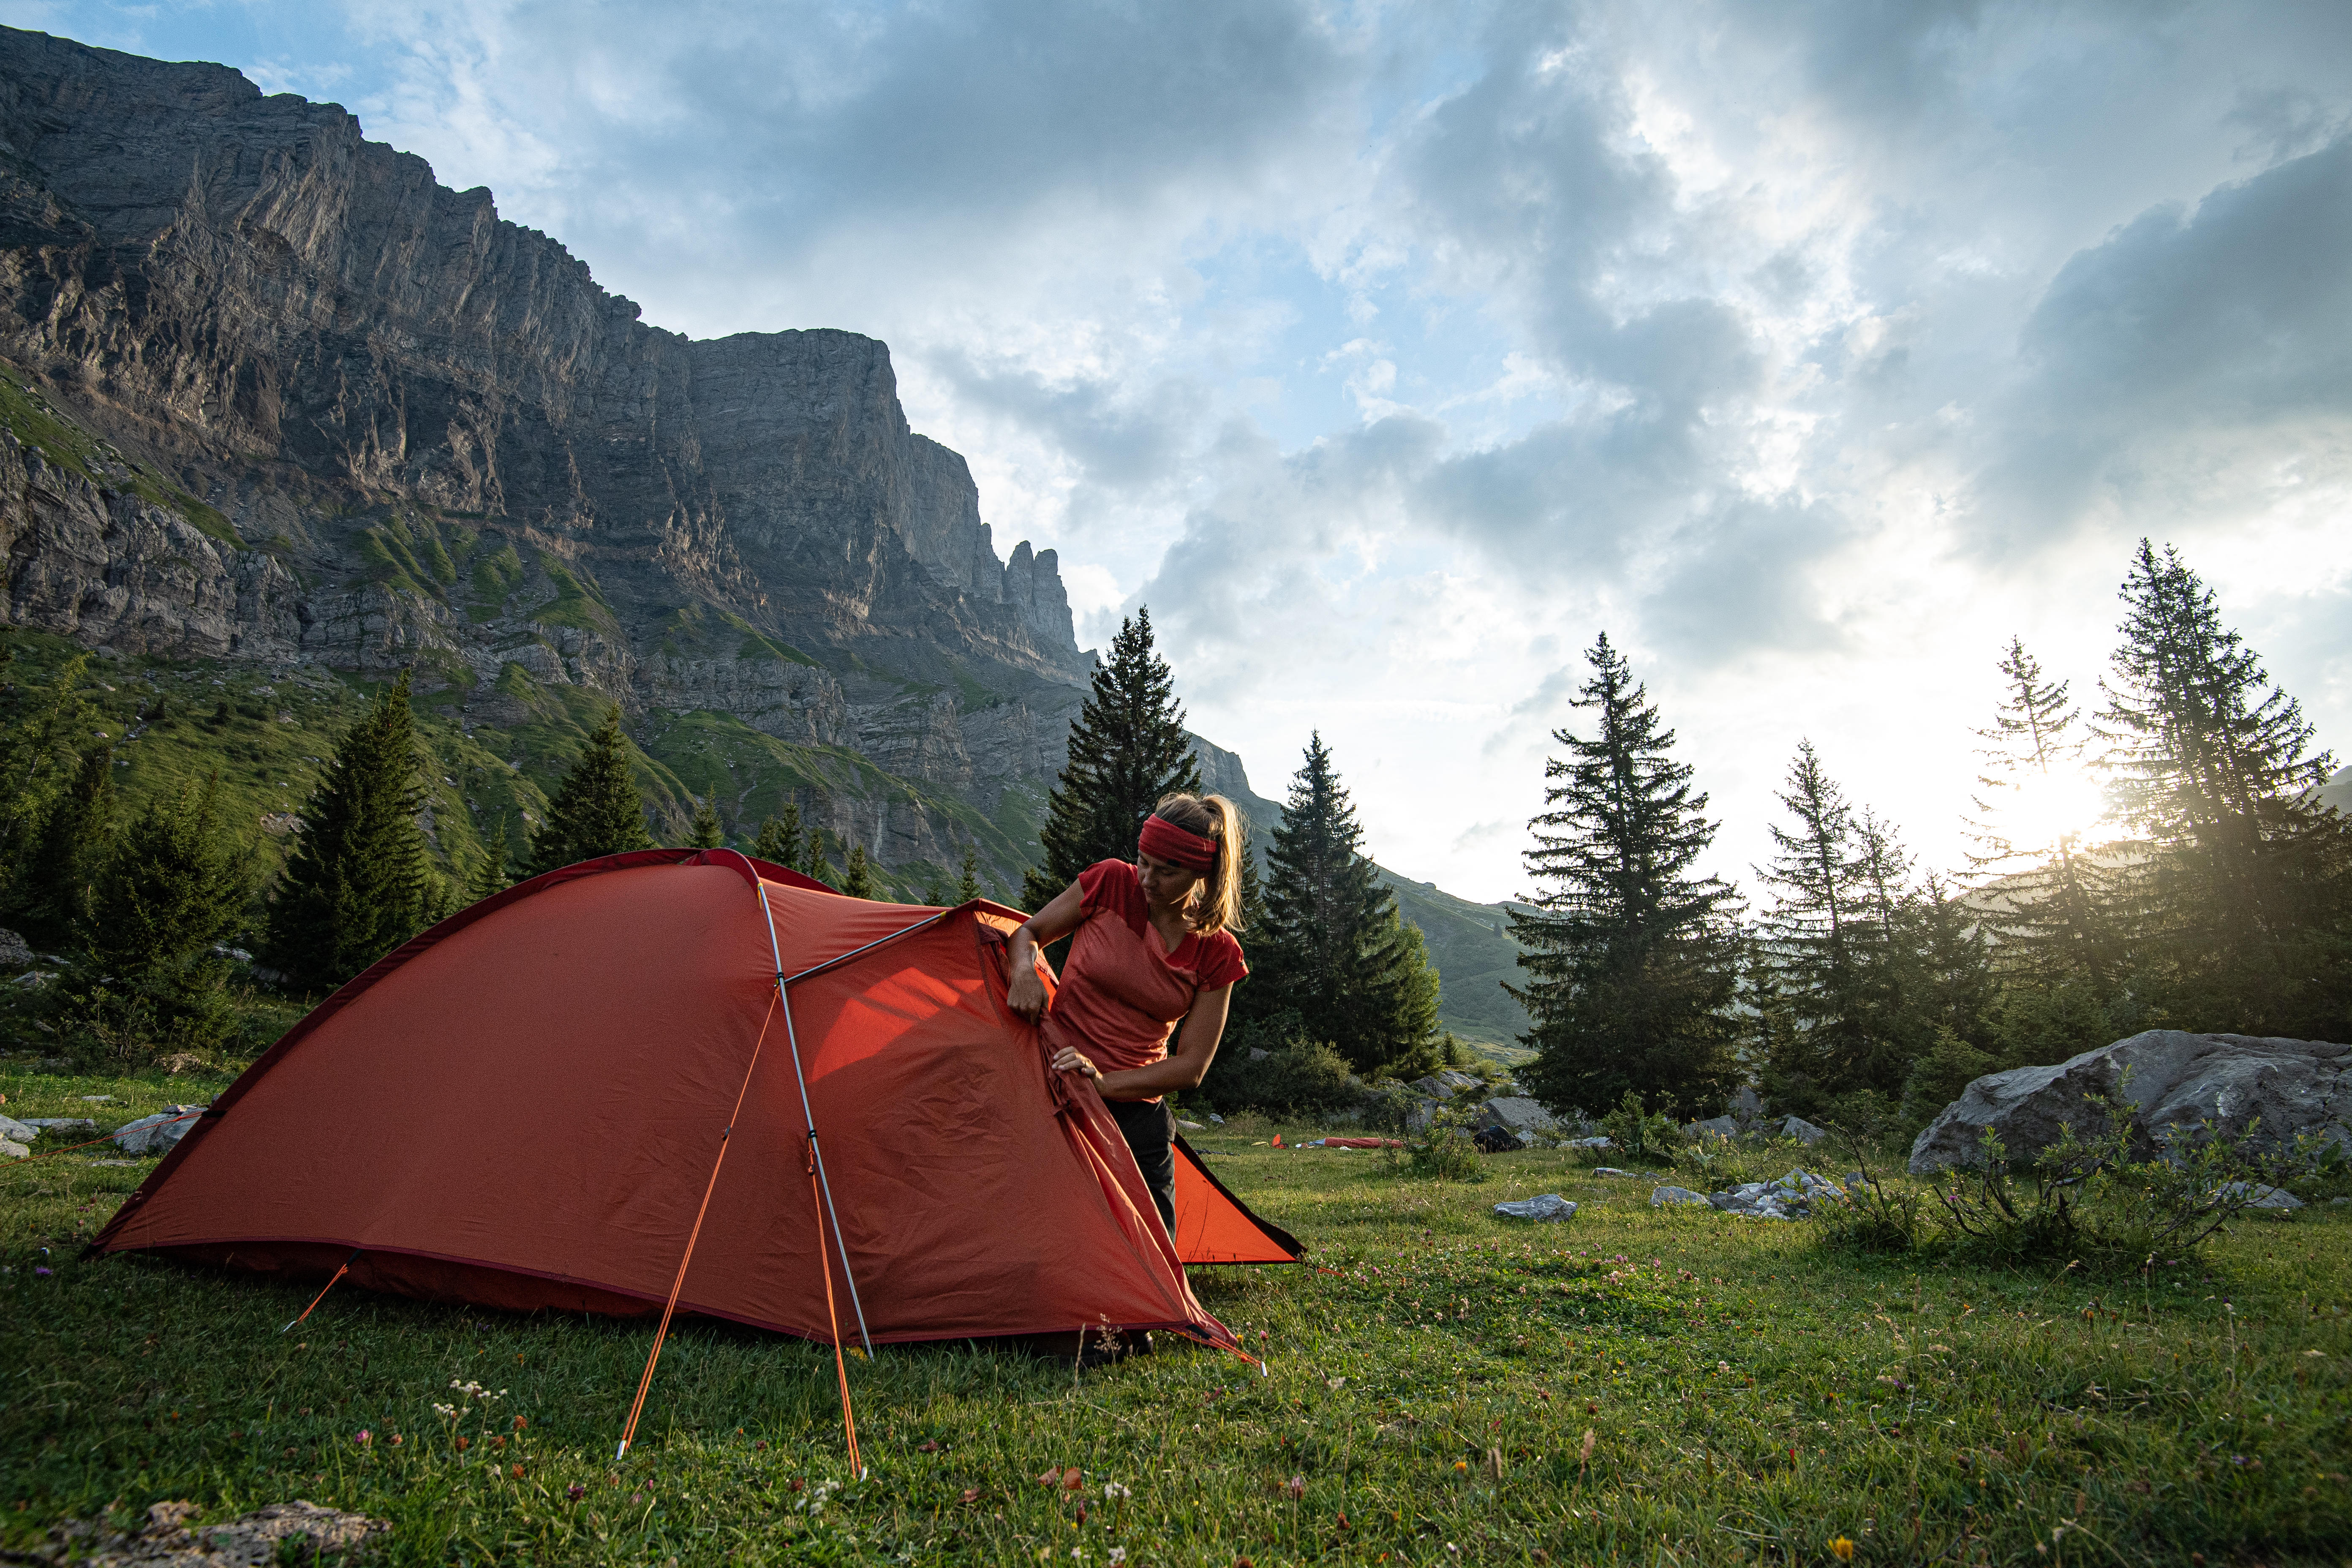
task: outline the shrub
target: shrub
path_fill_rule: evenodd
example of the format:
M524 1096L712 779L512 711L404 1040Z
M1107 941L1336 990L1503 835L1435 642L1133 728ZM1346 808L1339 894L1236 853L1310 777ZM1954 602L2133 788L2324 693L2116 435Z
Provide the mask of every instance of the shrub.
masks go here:
M1298 1014L1286 1010L1233 1031L1222 1046L1202 1085L1203 1093L1222 1114L1254 1109L1273 1115L1325 1112L1352 1108L1361 1097L1361 1089L1350 1076L1347 1064L1331 1044L1310 1038ZM1263 1050L1268 1054L1253 1060L1252 1050Z
M1664 1111L1645 1112L1639 1094L1628 1089L1618 1108L1601 1118L1601 1130L1612 1140L1614 1154L1627 1159L1669 1161L1682 1148L1682 1134L1673 1117Z
M1469 1183L1482 1182L1487 1178L1479 1152L1472 1140L1467 1111L1442 1109L1433 1114L1428 1125L1420 1134L1407 1138L1404 1160L1412 1175Z
M1972 1080L2000 1069L1993 1057L1957 1037L1949 1028L1938 1027L1931 1047L1914 1061L1903 1086L1899 1120L1906 1136L1914 1138L1948 1106L1958 1099Z

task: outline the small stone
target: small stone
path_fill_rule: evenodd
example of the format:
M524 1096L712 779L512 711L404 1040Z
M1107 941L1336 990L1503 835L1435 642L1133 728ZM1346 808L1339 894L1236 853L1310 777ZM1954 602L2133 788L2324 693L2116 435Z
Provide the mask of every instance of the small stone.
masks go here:
M1179 1119L1177 1123L1180 1128L1189 1131L1199 1131L1203 1130L1203 1123Z
M1654 1206L1708 1206L1709 1201L1706 1195L1680 1186L1662 1185L1653 1190L1650 1201Z
M1622 1169L1611 1167L1596 1167L1589 1173L1597 1178L1614 1178L1626 1176L1630 1173Z
M1578 1205L1556 1194L1544 1194L1529 1199L1501 1203L1493 1207L1496 1216L1542 1222L1565 1221L1577 1212Z
M29 1158L32 1152L28 1146L22 1142L0 1137L0 1157L10 1159L23 1159Z
M0 1113L0 1138L20 1143L28 1144L39 1136L40 1129L33 1125L16 1121Z

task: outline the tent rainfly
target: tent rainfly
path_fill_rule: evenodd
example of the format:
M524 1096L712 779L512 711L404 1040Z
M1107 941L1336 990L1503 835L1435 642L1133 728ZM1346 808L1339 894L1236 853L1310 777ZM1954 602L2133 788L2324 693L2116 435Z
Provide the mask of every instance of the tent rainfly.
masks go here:
M1183 1263L1297 1261L1297 1241L1252 1215L1183 1150L1175 1239L1161 1226L1132 1157L1090 1083L1049 1070L1034 1028L1005 1009L1007 942L1021 916L987 901L936 910L848 899L791 871L726 850L659 849L608 857L540 876L472 906L400 947L309 1014L220 1097L91 1244L100 1252L142 1251L257 1273L350 1279L378 1290L522 1310L545 1308L633 1316L676 1309L837 1344L1162 1327L1240 1349L1189 1290Z

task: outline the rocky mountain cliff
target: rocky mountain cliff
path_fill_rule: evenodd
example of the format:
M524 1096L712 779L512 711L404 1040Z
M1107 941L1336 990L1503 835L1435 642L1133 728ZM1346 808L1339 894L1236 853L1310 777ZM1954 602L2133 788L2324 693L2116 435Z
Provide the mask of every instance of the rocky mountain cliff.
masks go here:
M888 859L953 862L967 841L1008 862L1061 753L1090 657L1079 649L1052 551L998 555L964 459L908 427L885 344L841 331L749 333L701 342L646 326L553 239L499 219L488 191L447 191L422 160L369 141L344 110L261 91L227 68L148 60L0 28L0 353L11 364L0 489L9 622L136 654L223 657L376 674L412 665L480 723L513 724L569 707L546 688L612 693L640 727L654 710L714 710L793 745L851 751L921 792L968 803L995 835L922 811L880 816L870 847ZM817 790L803 803L856 836L853 803Z

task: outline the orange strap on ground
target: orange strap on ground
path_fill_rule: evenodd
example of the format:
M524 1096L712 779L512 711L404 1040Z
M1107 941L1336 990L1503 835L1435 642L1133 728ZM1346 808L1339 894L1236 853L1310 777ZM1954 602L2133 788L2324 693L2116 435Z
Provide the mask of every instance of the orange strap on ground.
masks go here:
M853 1474L862 1480L866 1473L857 1446L850 1391L846 1378L845 1364L831 1276L824 1214L819 1205L814 1152L805 1161L812 1185L813 1210L816 1216L822 1273L824 1277L844 1418L846 1445Z
M682 1288L708 1206L724 1161L735 1121L740 1116L777 1001L772 997L732 1113L726 1128L672 1288L616 1453L616 1460L625 1457L634 1436Z
M1263 1375L1269 1375L1264 1363L1235 1345L1225 1345L1180 1328L1171 1327L1167 1331L1181 1338L1205 1348L1225 1351L1250 1364L1258 1366Z
M360 1255L363 1248L356 1248L301 1313L280 1331L282 1334L307 1319L332 1288L348 1270L351 1265Z

